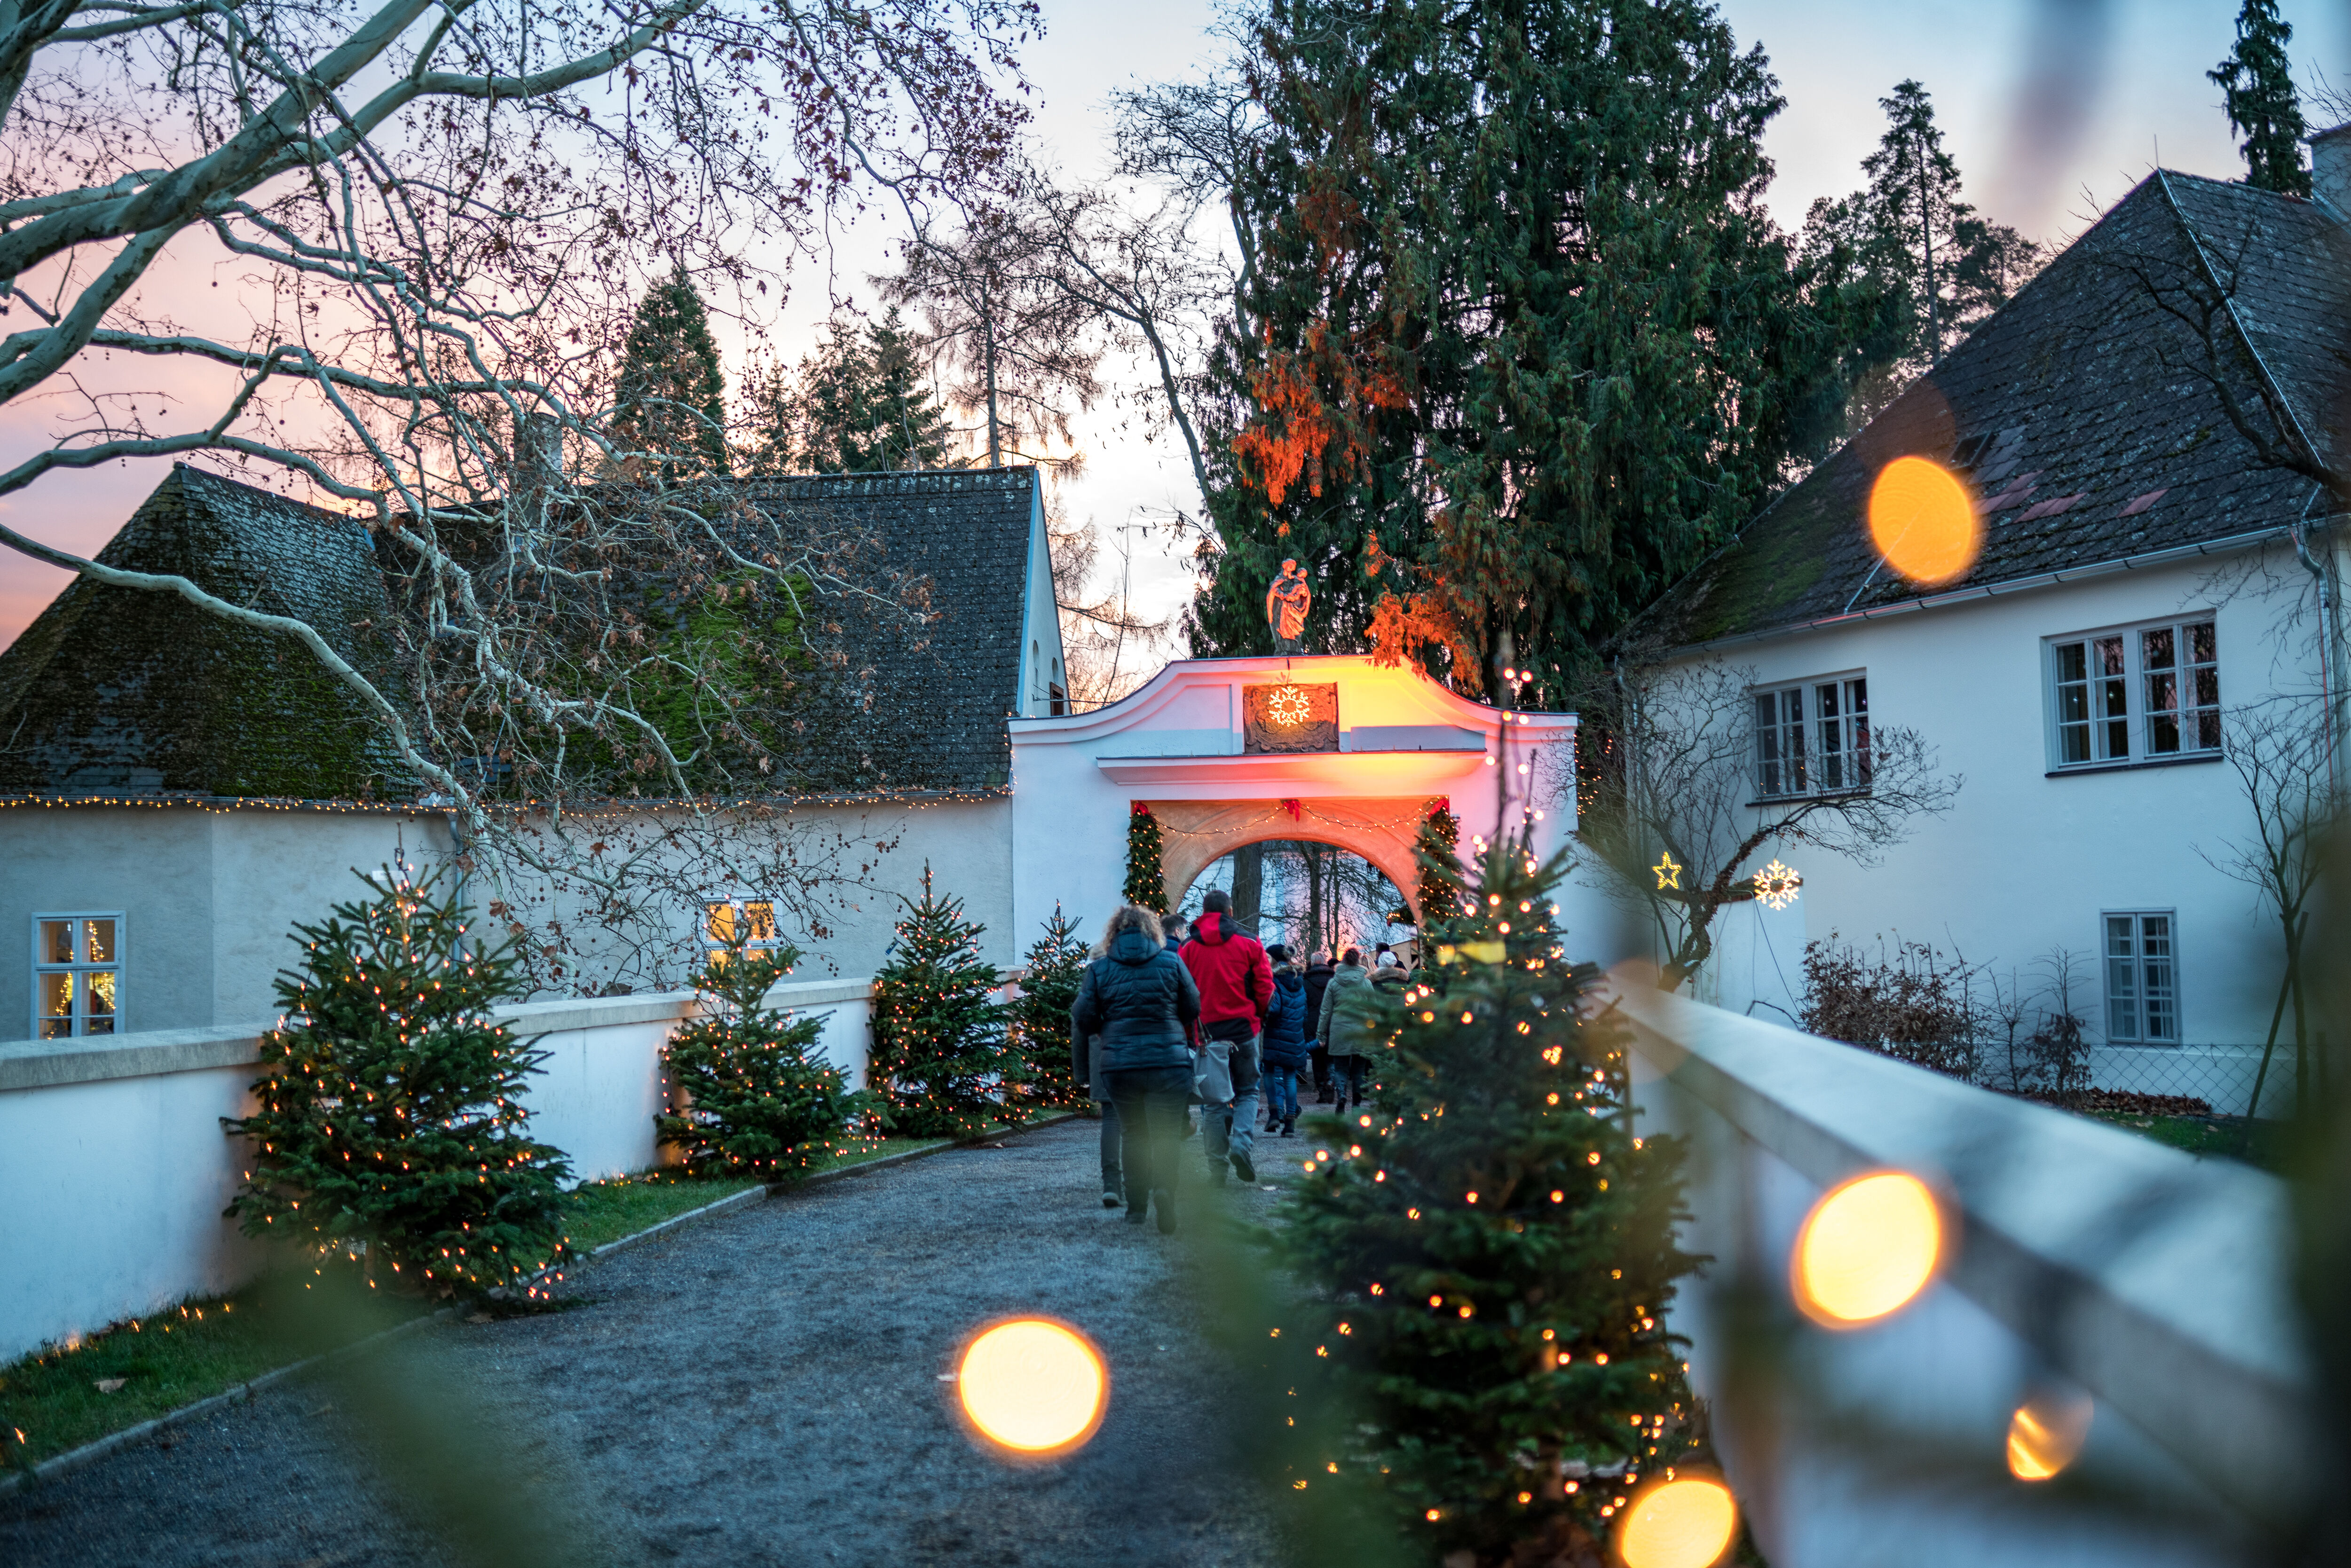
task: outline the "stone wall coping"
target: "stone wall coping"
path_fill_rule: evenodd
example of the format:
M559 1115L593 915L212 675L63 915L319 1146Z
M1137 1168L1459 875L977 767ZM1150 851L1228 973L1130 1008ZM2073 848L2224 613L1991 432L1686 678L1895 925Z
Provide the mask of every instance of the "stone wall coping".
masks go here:
M2202 1159L2073 1113L1985 1091L1889 1058L1661 992L1628 973L1615 986L1617 1006L1635 1026L1635 1051L1752 1141L1823 1186L1872 1169L1904 1168L1938 1188L1958 1230L1944 1278L2252 1515L2276 1517L2312 1480L2311 1362L2289 1276L2293 1249L2289 1191L2280 1180L2229 1159Z
M0 1092L255 1064L266 1023L246 1022L182 1030L138 1031L112 1037L0 1042ZM675 1020L690 1014L695 992L674 991L597 998L556 998L514 1004L496 1015L528 1036ZM789 982L769 991L770 1003L791 1009L820 1007L866 999L873 988L869 977Z

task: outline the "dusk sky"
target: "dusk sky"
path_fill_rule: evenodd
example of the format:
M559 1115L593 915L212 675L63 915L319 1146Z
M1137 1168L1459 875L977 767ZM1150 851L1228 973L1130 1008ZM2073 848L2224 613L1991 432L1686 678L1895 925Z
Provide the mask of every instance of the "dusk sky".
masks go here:
M1764 45L1789 103L1767 140L1779 169L1771 202L1782 223L1793 225L1813 198L1852 191L1884 124L1876 100L1906 76L1927 86L1977 205L2039 239L2069 238L2161 161L2168 167L2230 178L2242 172L2207 71L2229 48L2236 0L2133 0L2127 5L2017 0L1888 4L1884 0L1725 0L1722 8L1742 42ZM1047 0L1048 37L1028 54L1040 138L1065 170L1092 173L1106 158L1109 90L1181 75L1213 61L1218 42L1205 32L1217 8L1195 2L1137 6ZM1187 469L1170 448L1098 413L1081 432L1089 467L1064 497L1070 513L1108 530L1196 507ZM11 523L68 549L98 550L167 468L151 462L48 477L0 504ZM2351 81L2351 5L2287 0L2298 76ZM0 556L0 644L13 639L64 583L64 573ZM1180 601L1186 580L1166 557L1167 531L1136 538L1135 584L1155 612ZM0 461L16 463L50 439L61 403L14 407L0 416ZM873 221L850 235L833 267L838 282L854 285L884 262L888 235ZM811 277L798 289L778 340L795 353L813 339L827 290Z

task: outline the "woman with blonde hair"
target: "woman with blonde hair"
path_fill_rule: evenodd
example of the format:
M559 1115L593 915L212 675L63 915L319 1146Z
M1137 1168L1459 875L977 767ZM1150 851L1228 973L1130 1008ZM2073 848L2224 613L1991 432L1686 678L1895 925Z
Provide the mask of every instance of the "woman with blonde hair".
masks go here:
M1110 1116L1115 1115L1123 1147L1122 1163L1127 1222L1142 1224L1155 1196L1159 1230L1167 1234L1176 1230L1175 1158L1193 1080L1188 1030L1201 1010L1198 989L1182 961L1165 948L1159 919L1151 910L1126 904L1111 916L1095 956L1083 976L1071 1016L1074 1076L1100 1098L1099 1083L1106 1081Z

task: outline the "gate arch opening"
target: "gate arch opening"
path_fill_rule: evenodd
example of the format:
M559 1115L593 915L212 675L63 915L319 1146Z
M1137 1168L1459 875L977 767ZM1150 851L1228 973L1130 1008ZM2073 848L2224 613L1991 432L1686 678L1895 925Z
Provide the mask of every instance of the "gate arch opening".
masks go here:
M1268 945L1284 943L1301 967L1310 956L1336 957L1351 947L1361 948L1368 964L1378 946L1392 946L1409 958L1416 955L1419 933L1410 881L1404 882L1352 850L1323 840L1295 837L1266 839L1240 846L1205 867L1176 907L1193 918L1209 888L1221 888L1233 896L1235 922Z
M1415 847L1421 824L1444 797L1390 799L1333 799L1265 800L1160 800L1144 802L1159 823L1162 836L1162 867L1169 909L1179 907L1204 871L1226 856L1250 844L1289 841L1322 843L1352 853L1382 873L1396 889L1416 921L1421 918Z

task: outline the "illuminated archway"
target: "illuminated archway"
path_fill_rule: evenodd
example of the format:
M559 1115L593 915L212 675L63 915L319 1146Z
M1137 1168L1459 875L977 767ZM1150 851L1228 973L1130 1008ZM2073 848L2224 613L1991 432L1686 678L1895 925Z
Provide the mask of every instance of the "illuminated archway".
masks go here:
M1417 864L1414 850L1419 826L1435 801L1425 800L1295 800L1285 801L1147 801L1163 832L1163 864L1168 908L1177 908L1199 876L1222 858L1252 843L1304 841L1327 844L1356 855L1382 873L1399 891L1416 920L1419 916Z

